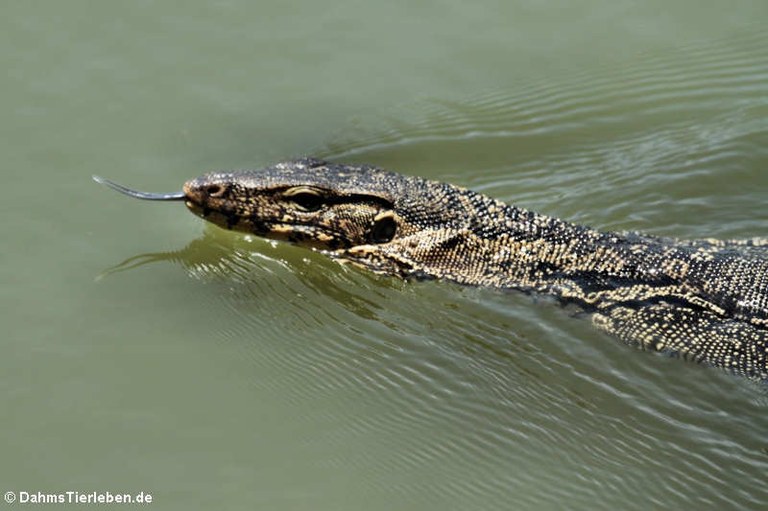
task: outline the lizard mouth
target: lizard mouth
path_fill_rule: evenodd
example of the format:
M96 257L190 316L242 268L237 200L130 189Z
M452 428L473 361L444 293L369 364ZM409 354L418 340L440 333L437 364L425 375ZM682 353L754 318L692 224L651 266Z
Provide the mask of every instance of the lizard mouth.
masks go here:
M310 248L322 250L333 250L352 247L353 243L340 233L323 228L312 222L286 222L282 219L276 218L258 218L240 215L233 211L230 213L227 208L213 207L201 204L187 198L184 205L195 215L224 229L255 235L266 238L289 242Z

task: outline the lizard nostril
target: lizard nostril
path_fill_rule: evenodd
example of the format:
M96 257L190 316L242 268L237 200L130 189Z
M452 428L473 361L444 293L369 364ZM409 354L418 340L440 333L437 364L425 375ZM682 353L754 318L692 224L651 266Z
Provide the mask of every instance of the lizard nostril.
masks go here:
M224 189L221 185L213 184L215 185L210 185L205 188L206 193L210 196L213 197L217 197L222 195L224 191Z

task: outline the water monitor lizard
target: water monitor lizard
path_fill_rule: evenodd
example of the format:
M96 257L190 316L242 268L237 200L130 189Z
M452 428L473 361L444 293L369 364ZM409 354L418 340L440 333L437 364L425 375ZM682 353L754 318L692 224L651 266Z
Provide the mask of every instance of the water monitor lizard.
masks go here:
M94 178L124 193L144 199L183 200L192 212L222 227L312 247L341 262L351 262L375 272L407 278L441 278L467 285L514 289L553 296L564 304L574 304L591 315L594 325L628 343L722 368L750 378L768 381L768 239L684 241L632 233L603 232L528 211L457 186L399 174L367 165L346 165L301 158L254 171L216 172L186 182L181 193L153 194L133 191L100 178Z

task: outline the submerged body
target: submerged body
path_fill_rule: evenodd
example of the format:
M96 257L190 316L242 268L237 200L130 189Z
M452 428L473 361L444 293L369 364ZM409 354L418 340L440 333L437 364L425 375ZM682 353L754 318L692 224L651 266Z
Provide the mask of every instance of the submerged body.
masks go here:
M596 326L626 342L722 368L747 377L768 381L768 240L726 241L706 240L684 241L627 233L601 232L511 206L477 193L453 185L405 176L373 167L333 164L309 158L281 163L258 171L212 173L185 183L183 194L158 195L131 193L140 198L185 201L189 210L222 227L288 241L316 249L339 261L350 262L379 273L408 278L441 278L468 285L514 289L548 295L588 312Z

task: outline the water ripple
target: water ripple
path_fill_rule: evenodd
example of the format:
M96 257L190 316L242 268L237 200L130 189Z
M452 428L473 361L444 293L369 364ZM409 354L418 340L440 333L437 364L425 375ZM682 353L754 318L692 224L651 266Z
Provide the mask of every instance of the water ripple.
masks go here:
M594 331L589 324L544 300L487 290L465 289L443 283L414 284L371 276L294 247L274 244L208 229L202 241L170 257L206 285L211 306L228 312L217 324L219 341L234 349L253 365L252 385L276 392L293 411L298 444L326 467L346 467L370 473L361 491L373 497L407 499L416 509L423 502L444 502L452 508L469 508L483 496L512 508L558 507L624 509L707 507L755 509L768 503L765 475L768 471L768 403L752 385L716 371L628 348ZM768 157L766 110L768 91L768 33L761 31L610 65L600 73L575 73L560 81L537 82L467 100L429 100L362 128L359 123L318 151L322 156L378 163L424 161L424 173L447 180L456 180L485 192L578 221L619 228L648 227L664 235L734 235L764 226L765 177L743 162ZM755 183L752 191L734 183Z
M594 502L596 490L617 500L643 491L642 505L624 501L624 509L643 508L650 502L670 504L669 494L721 506L741 502L746 508L768 496L759 483L768 464L758 449L764 446L765 413L743 414L754 406L751 387L726 375L654 355L640 353L594 333L586 322L567 317L567 312L547 303L532 303L528 296L462 288L440 283L408 284L371 277L315 256L294 260L293 249L280 251L290 273L281 273L279 282L263 271L263 261L237 249L238 239L232 238L229 258L240 260L229 278L217 274L209 281L225 290L217 294L239 318L221 334L228 344L237 346L254 364L257 383L276 390L301 413L295 417L303 431L320 431L297 439L309 450L323 450L325 464L374 470L367 491L372 497L396 493L470 503L485 494L520 495L517 506L534 507L568 501L582 507ZM441 483L434 487L413 475L426 473ZM472 463L474 477L467 478L463 466ZM733 489L735 473L743 483ZM312 406L319 401L334 408Z

